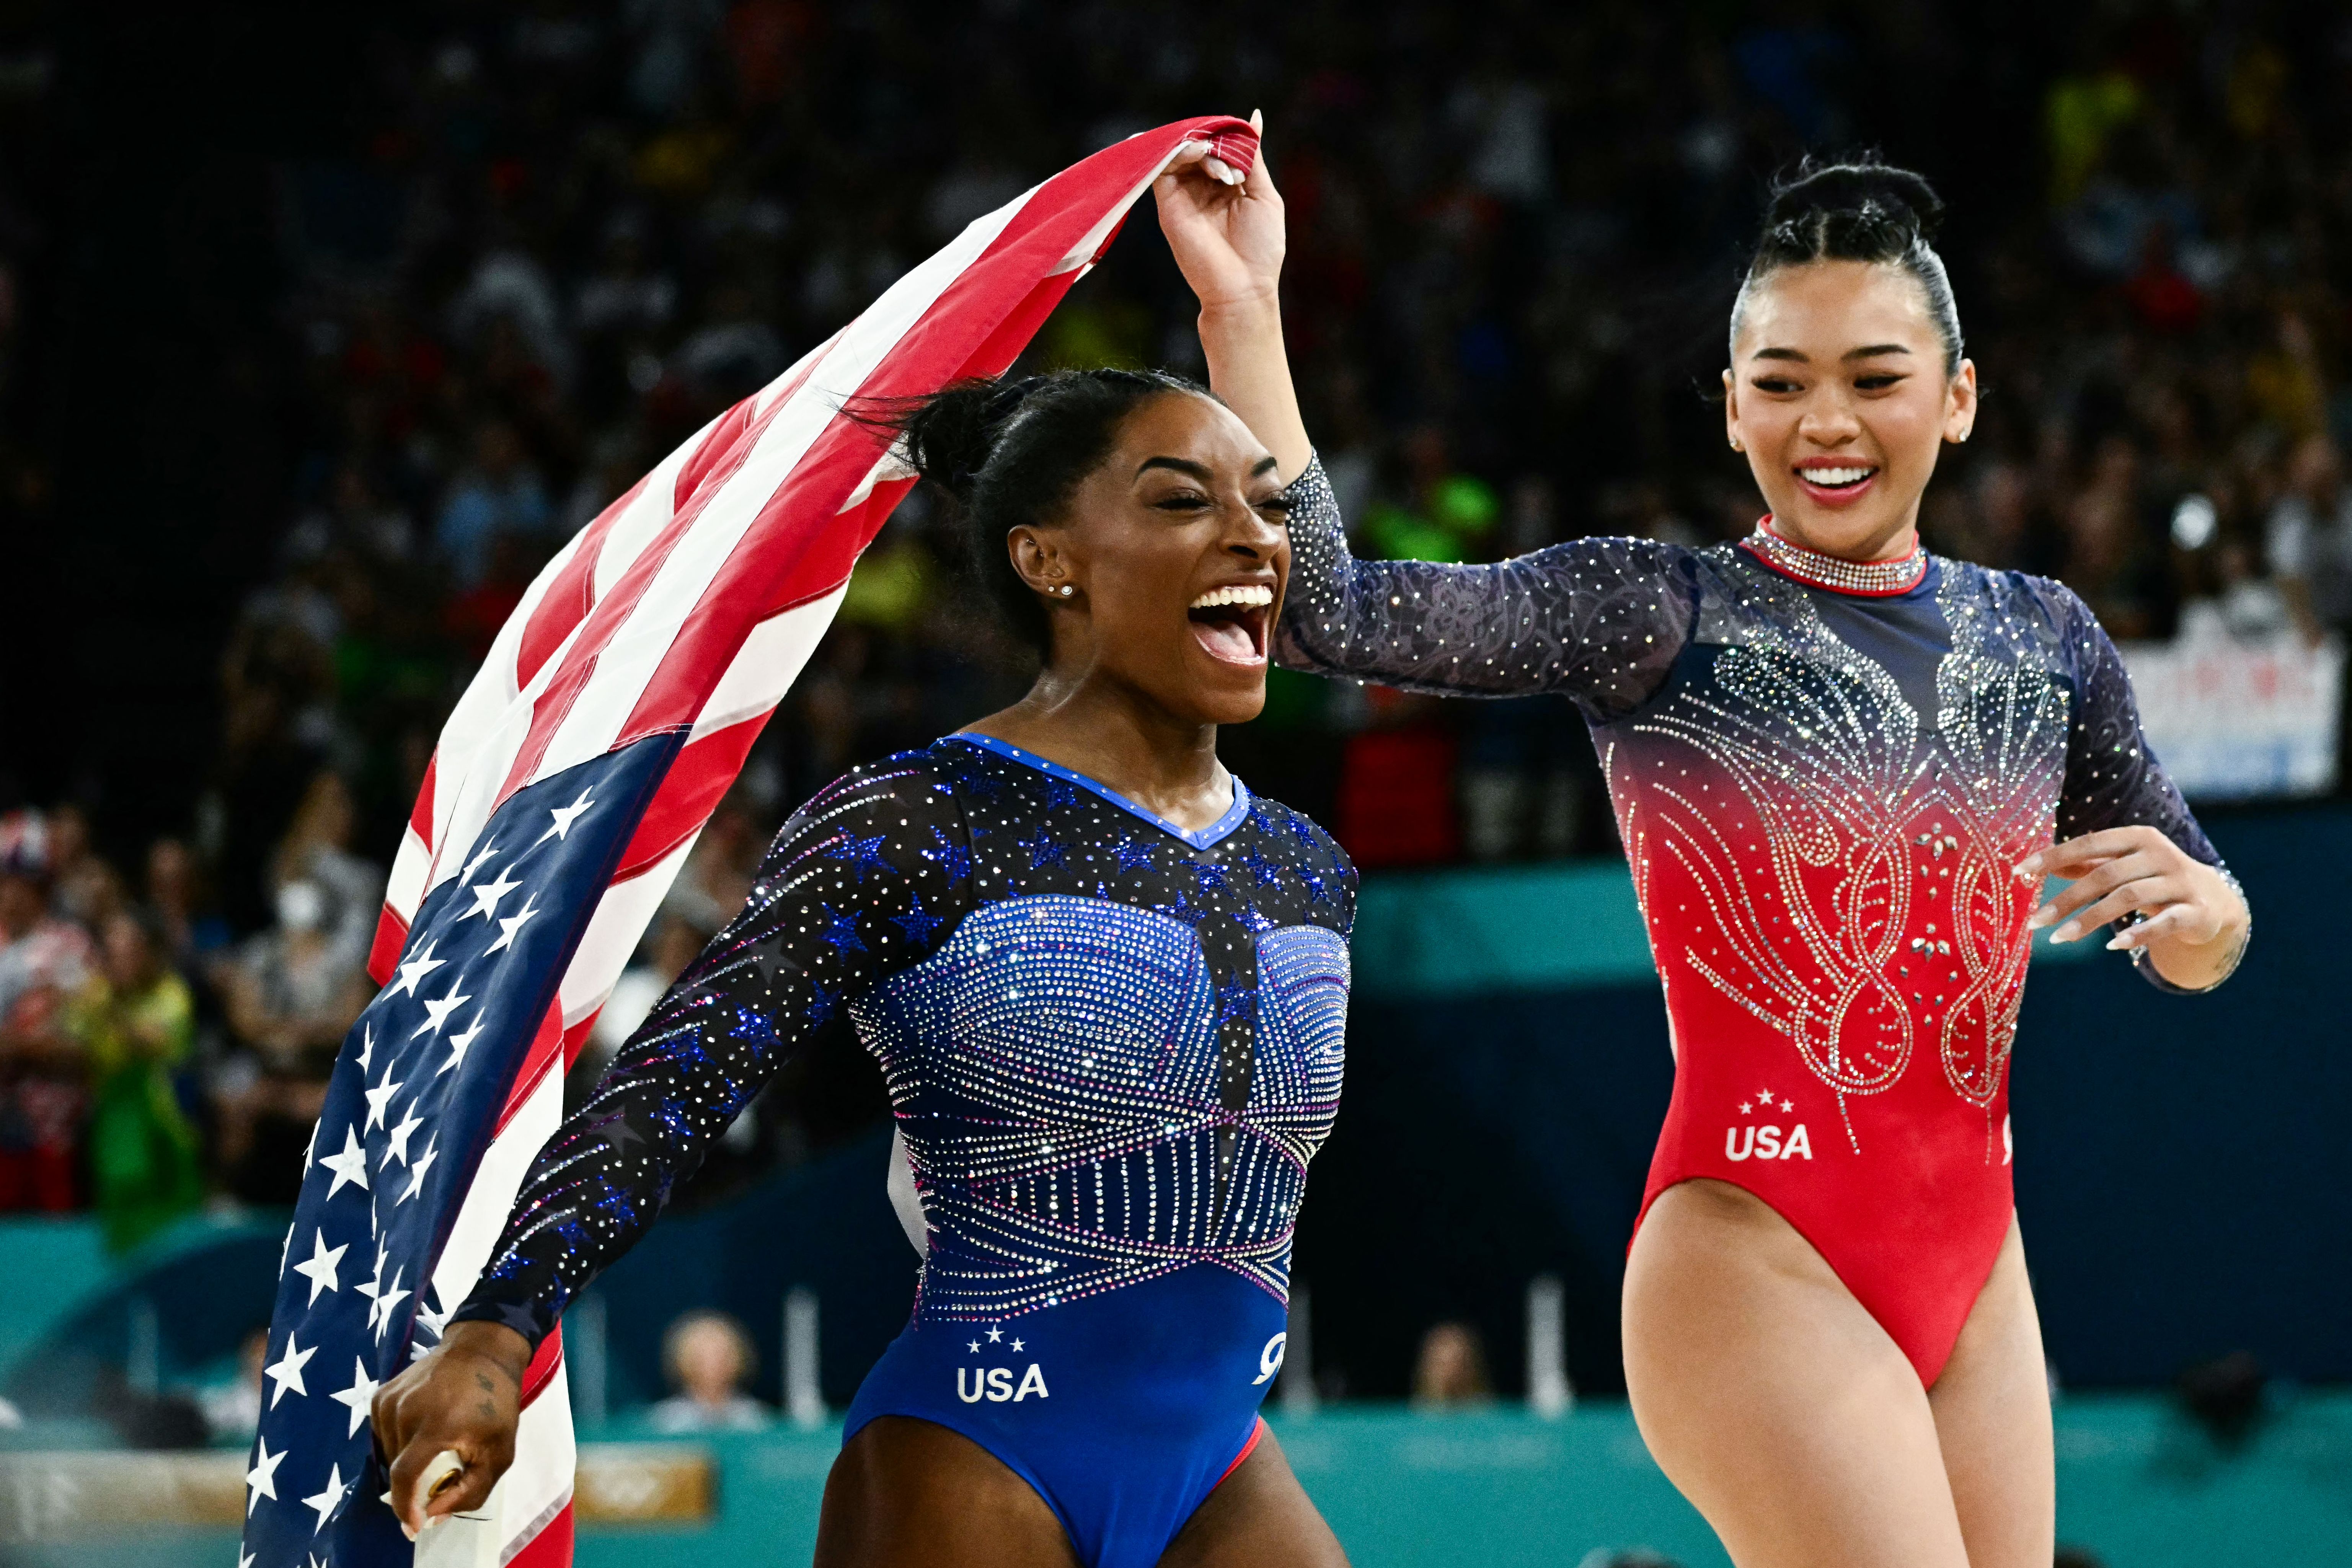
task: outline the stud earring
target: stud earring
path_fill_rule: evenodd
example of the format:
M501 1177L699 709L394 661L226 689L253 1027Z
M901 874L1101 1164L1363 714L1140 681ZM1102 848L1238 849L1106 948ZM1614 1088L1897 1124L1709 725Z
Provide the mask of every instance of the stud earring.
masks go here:
M1058 589L1058 595L1066 599L1071 597L1075 591L1073 586L1065 584Z

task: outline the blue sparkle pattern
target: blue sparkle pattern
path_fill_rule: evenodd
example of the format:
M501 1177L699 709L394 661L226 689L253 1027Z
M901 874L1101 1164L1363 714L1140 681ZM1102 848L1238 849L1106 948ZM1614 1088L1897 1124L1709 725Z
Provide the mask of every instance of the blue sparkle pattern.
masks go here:
M633 1032L583 1107L556 1131L532 1167L481 1281L452 1319L490 1318L542 1338L558 1310L656 1220L671 1191L780 1069L821 1038L849 1032L878 1058L908 1136L932 1245L918 1310L933 1317L1011 1316L1201 1262L1232 1270L1280 1297L1306 1166L1331 1123L1339 1082L1354 872L1337 845L1304 818L1244 790L1211 829L1181 830L1088 780L968 739L951 737L836 779L793 816L758 868L753 896Z

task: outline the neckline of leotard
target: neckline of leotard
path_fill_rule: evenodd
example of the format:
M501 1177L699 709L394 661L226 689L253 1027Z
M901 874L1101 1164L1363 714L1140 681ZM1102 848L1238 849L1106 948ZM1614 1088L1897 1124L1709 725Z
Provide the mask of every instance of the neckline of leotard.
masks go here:
M1741 544L1756 559L1778 573L1810 587L1860 597L1895 597L1916 591L1927 578L1931 559L1923 543L1915 539L1914 550L1896 559L1857 562L1815 551L1787 539L1772 527L1773 517L1768 513Z
M1201 830L1185 829L1095 779L993 737L971 732L959 732L945 738L987 750L1093 792L1105 800L1198 850L1208 850L1234 831L1249 813L1250 795L1239 776L1229 774L1233 788L1233 803L1216 821Z

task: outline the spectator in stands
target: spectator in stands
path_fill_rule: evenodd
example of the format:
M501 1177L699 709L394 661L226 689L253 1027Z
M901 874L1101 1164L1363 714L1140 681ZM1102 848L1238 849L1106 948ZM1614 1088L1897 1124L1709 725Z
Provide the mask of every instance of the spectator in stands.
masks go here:
M0 817L0 1212L28 1209L55 1213L70 1210L77 1202L77 1142L87 1104L79 1045L63 1027L64 1004L83 984L91 967L91 945L82 929L53 915L49 904L51 863L47 824L41 813L26 810Z
M515 427L499 419L482 423L474 437L474 464L456 478L436 522L435 542L460 591L470 589L484 581L489 573L495 543L504 536L542 536L551 521L551 507L538 472L528 462Z
M363 964L373 940L386 881L382 868L350 851L356 813L350 791L340 773L323 768L313 777L272 859L269 881L273 892L299 881L317 886L326 902L322 927L331 946L344 958Z
M204 1196L196 1134L182 1110L176 1079L192 1054L194 1007L189 986L165 961L164 937L152 915L123 910L112 915L102 927L101 960L67 1011L67 1027L81 1048L92 1100L88 1141L92 1199L114 1250L127 1249L201 1204Z
M1431 1327L1423 1336L1414 1371L1412 1401L1416 1408L1427 1411L1482 1406L1492 1402L1492 1394L1482 1341L1475 1329L1461 1322L1444 1322Z
M2311 435L2296 445L2289 468L2289 487L2271 510L2267 543L2271 564L2296 629L2310 642L2352 630L2352 488L2345 483L2341 458L2333 442L2324 435Z
M747 1334L732 1316L713 1310L684 1313L671 1326L664 1341L664 1364L677 1394L653 1406L648 1418L656 1430L668 1434L759 1430L771 1423L769 1407L742 1392L742 1385L756 1370L755 1353Z
M198 864L184 840L165 836L152 842L146 861L145 905L155 920L169 960L186 976L194 979L229 939L228 926L204 903Z
M304 1148L324 1103L327 1081L344 1036L370 998L362 954L335 940L328 926L331 897L317 882L298 878L277 888L275 928L248 941L221 974L226 1014L241 1049L215 1074L214 1093L219 1125L218 1158L232 1195L254 1203L291 1204L299 1192Z

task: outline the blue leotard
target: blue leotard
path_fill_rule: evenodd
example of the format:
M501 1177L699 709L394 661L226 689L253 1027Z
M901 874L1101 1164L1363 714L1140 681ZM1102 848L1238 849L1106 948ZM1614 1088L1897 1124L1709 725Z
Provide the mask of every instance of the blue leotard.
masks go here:
M844 777L795 814L772 846L746 908L681 977L538 1159L483 1281L455 1318L504 1321L538 1343L572 1296L653 1221L671 1186L783 1061L824 1030L851 1030L882 1064L898 1120L894 1197L924 1260L912 1321L867 1376L849 1411L845 1439L879 1416L916 1416L964 1434L1024 1478L1055 1511L1089 1568L1150 1564L1255 1437L1258 1408L1282 1359L1290 1246L1307 1166L1331 1124L1340 1087L1354 870L1312 822L1234 784L1233 807L1207 830L1184 831L1084 778L986 737L959 736Z

